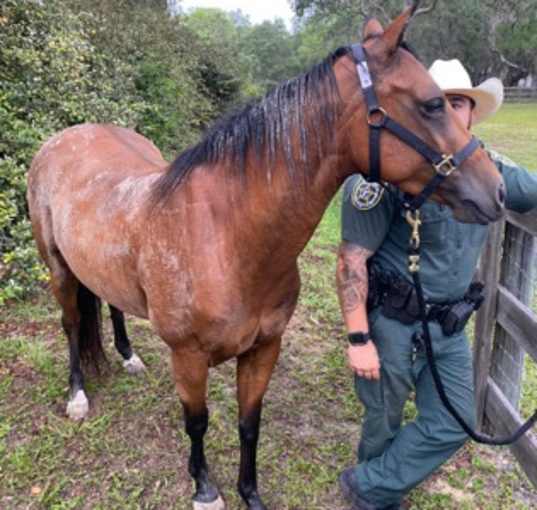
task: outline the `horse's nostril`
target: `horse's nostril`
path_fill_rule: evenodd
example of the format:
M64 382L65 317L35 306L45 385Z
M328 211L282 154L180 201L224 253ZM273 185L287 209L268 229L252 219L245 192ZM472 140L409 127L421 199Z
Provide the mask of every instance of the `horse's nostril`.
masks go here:
M498 199L500 204L503 205L505 202L506 197L504 185L503 187L503 183L502 185L500 185L498 192Z

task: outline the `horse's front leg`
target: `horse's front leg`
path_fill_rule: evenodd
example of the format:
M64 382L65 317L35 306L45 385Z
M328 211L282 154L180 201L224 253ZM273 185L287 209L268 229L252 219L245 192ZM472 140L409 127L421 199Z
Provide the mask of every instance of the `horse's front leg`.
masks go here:
M281 343L281 336L258 345L238 358L237 373L239 409L239 430L241 446L240 468L238 486L240 494L250 510L267 510L258 493L256 465L256 457L263 397L268 385L272 372L279 355Z
M172 350L172 365L175 384L183 406L184 411L186 431L191 440L191 452L189 462L189 472L195 482L196 489L193 499L194 510L225 510L225 505L216 487L210 480L204 450L204 436L208 427L208 410L206 404L208 369L208 359L206 354L196 351L176 348Z

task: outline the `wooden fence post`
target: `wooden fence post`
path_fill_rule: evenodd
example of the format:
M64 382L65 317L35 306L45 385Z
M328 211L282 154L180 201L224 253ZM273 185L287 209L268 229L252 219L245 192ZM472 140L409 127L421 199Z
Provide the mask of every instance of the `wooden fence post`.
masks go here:
M510 291L521 303L531 306L531 300L533 285L533 261L535 238L507 222L505 233L504 248L504 256L502 260L500 281L506 289ZM494 380L514 409L518 410L520 401L522 380L524 369L525 352L521 345L504 330L501 326L497 323L495 339L491 362L491 375Z
M476 328L474 349L477 416L479 427L491 434L510 434L524 422L519 413L522 379L526 354L537 363L537 314L532 310L535 267L537 260L537 210L523 215L510 211L502 224L492 227L481 259L480 276L487 286L486 300L476 319ZM511 450L533 484L537 486L537 434L529 432L511 446Z
M478 428L482 429L484 424L485 408L488 384L488 380L491 364L493 341L493 336L495 329L497 305L497 289L500 273L500 265L503 235L505 227L505 219L490 227L485 247L481 255L481 261L479 269L479 280L485 284L485 301L476 317L474 347L474 378L477 420Z

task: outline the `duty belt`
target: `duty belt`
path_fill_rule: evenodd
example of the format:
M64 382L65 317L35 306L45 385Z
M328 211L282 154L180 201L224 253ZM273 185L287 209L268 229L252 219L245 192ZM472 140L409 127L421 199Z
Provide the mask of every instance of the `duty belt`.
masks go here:
M400 275L394 272L383 271L379 266L373 263L369 267L369 276L370 288L368 294L368 311L381 307L383 315L407 325L411 325L420 322L421 318L418 296L414 286ZM450 336L462 332L474 311L478 310L482 304L484 299L483 293L484 287L480 282L473 282L462 298L456 301L442 303L426 302L427 320L439 322L445 336Z

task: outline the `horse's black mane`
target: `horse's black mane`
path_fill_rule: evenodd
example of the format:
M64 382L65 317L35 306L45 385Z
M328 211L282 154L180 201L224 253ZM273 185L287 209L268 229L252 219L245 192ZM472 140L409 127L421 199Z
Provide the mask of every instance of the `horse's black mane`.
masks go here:
M246 157L251 149L255 153L270 179L272 165L279 150L283 149L289 174L295 177L297 165L308 168L308 158L315 142L315 149L320 155L326 146L327 140L333 139L333 128L340 102L339 93L333 67L335 62L351 51L349 47L344 47L337 50L309 71L293 79L283 82L260 100L247 104L240 109L227 114L210 127L198 144L180 154L170 166L166 173L156 182L154 197L158 201L165 200L199 165L226 162L232 172L246 179ZM300 134L300 145L298 155L291 145L291 136L297 129ZM318 118L310 119L311 126L304 126L304 112L307 107ZM312 126L316 132L311 134Z
M322 156L333 139L333 128L340 103L339 93L333 67L336 61L352 52L351 47L341 47L308 72L279 85L260 100L252 102L224 116L209 128L200 142L179 155L161 178L156 181L153 195L156 202L163 201L186 180L193 170L200 165L226 162L231 172L246 179L246 157L251 149L257 157L269 180L273 164L279 150L283 151L290 177L308 177L304 173L313 166L309 164L313 151L318 158ZM300 133L300 143L298 149L293 149L291 143L292 133ZM405 42L401 42L401 47L420 60L414 50ZM304 112L309 106L310 112L309 125L305 124ZM297 172L297 167L304 171Z

